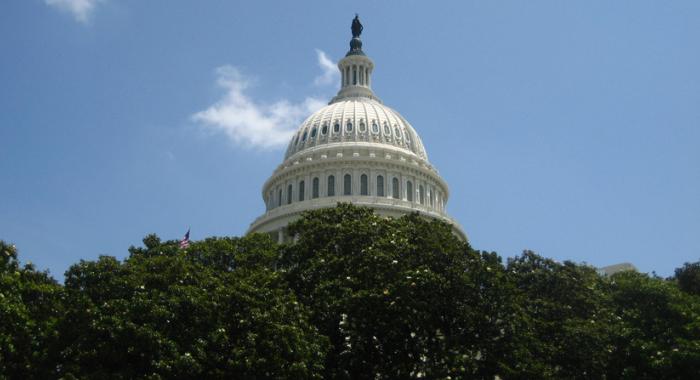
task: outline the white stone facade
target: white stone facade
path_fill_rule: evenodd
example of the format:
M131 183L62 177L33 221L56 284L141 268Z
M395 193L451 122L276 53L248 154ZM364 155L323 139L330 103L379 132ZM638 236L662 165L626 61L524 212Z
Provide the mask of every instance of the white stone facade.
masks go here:
M427 154L418 135L411 125L397 112L383 105L371 90L371 75L375 64L355 44L352 50L338 64L341 75L341 89L328 105L310 116L292 137L283 162L263 185L262 195L266 206L266 212L251 224L249 232L267 232L282 242L285 238L283 229L303 211L334 206L340 201L371 207L380 215L396 217L412 212L443 220L453 225L456 234L466 240L466 236L457 222L448 216L445 208L449 195L448 186L428 160Z

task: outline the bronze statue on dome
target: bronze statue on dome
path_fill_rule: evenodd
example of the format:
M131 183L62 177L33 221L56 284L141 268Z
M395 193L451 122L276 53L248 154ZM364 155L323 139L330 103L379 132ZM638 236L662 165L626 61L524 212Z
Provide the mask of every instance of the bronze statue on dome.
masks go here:
M353 18L351 29L353 38L359 38L360 34L362 33L363 27L361 23L360 24L359 16L357 13L354 19Z

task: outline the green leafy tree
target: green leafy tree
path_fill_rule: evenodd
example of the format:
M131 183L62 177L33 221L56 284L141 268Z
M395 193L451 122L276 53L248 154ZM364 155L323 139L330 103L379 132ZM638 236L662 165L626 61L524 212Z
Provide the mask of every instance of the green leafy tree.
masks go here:
M467 379L642 379L700 379L700 298L698 294L700 263L686 264L669 280L629 271L603 278L590 266L550 260L527 251L504 264L497 254L477 251L454 236L450 225L414 214L395 219L376 216L371 209L342 204L335 208L307 212L286 231L295 239L282 247L261 233L240 238L206 238L181 251L177 241L162 241L155 235L146 236L141 247L129 247L129 257L123 261L107 256L73 265L66 274L64 287L30 265L20 266L15 247L0 241L0 379L189 379L193 378L288 379L402 379L406 378Z
M16 248L0 240L0 379L37 379L50 377L51 362L49 347L56 337L55 327L60 311L61 287L46 272L38 272L31 263L21 267L19 263Z
M614 274L611 279L611 292L615 305L615 312L622 323L621 328L616 331L614 349L608 372L609 378L632 379L689 379L700 378L700 298L681 292L674 282L631 271Z
M522 255L509 260L507 270L521 293L517 303L522 309L518 336L519 342L515 347L513 364L510 368L512 378L571 379L604 379L611 348L611 333L616 328L606 282L599 276L594 268L569 262L559 263L542 257L531 251L524 251Z
M68 378L119 379L148 378L251 378L319 378L325 349L325 341L308 322L307 312L270 267L270 257L276 257L276 247L264 236L257 235L240 239L213 238L193 243L186 251L178 250L177 241L162 242L153 234L144 239L145 248L130 248L131 256L123 262L104 256L93 262L82 261L66 272L66 313L60 325L61 338L64 344L60 352L61 366L58 375Z
M510 293L500 259L494 254L483 254L475 251L454 236L450 225L413 214L397 219L387 219L375 215L371 209L341 204L335 208L310 212L288 227L288 233L297 238L282 251L282 271L300 301L311 309L313 322L330 340L332 346L325 362L325 377L361 379L434 378L492 378L498 370L510 331Z
M680 289L685 292L693 295L700 296L700 262L696 262L694 263L686 263L681 267L676 269L674 278L677 282Z

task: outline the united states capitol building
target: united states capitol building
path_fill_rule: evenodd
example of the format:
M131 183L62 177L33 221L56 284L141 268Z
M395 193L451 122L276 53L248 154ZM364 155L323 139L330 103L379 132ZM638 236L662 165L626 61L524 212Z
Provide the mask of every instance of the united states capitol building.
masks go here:
M458 223L447 214L446 207L450 195L447 183L441 178L436 168L429 162L426 150L417 132L405 118L384 103L372 90L373 61L364 53L360 37L362 26L357 17L353 20L350 50L338 63L341 85L339 92L326 106L309 116L300 126L289 142L283 161L264 184L261 191L267 211L251 224L248 232L267 232L280 242L285 240L284 228L306 210L333 207L340 201L373 208L379 215L397 217L414 212L451 223L455 234L466 241L466 235Z

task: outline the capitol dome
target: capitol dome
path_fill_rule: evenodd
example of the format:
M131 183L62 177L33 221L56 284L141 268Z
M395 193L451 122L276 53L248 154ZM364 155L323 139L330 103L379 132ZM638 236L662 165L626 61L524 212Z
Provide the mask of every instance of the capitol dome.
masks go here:
M287 224L297 218L303 211L334 206L340 201L373 208L380 215L396 217L414 212L451 223L456 235L466 240L466 236L457 222L446 214L446 205L449 195L448 186L428 160L427 153L417 132L398 112L384 105L371 89L371 75L375 64L363 53L360 37L362 26L356 16L352 25L353 36L348 53L338 64L341 75L341 87L337 95L326 106L309 116L292 136L283 160L263 186L262 194L267 210L251 224L249 231L268 233L281 242L287 238L283 232Z
M427 155L420 139L414 129L399 113L375 100L359 97L335 99L328 105L311 115L301 126L291 140L285 156L285 160L296 154L303 153L316 148L324 148L330 144L356 144L359 146L371 144L389 145L402 150L407 154L412 154L427 161Z

